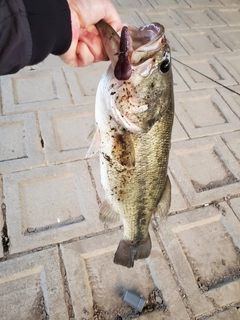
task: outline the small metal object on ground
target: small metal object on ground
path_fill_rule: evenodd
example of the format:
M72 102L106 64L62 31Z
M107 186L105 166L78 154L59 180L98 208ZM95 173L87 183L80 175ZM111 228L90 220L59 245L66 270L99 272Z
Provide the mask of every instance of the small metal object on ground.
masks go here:
M145 304L146 300L142 295L139 295L130 291L126 291L124 296L123 301L133 308L139 312L141 312Z

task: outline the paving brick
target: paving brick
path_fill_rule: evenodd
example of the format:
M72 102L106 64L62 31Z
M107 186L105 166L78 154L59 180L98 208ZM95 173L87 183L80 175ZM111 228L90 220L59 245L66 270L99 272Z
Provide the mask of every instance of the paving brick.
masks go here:
M44 141L44 149L47 163L58 163L68 161L72 161L85 158L90 142L88 140L88 136L94 127L95 120L94 113L94 105L88 105L86 106L76 107L70 107L48 111L43 111L39 112L38 117L39 118L41 134Z
M27 111L34 111L42 109L56 108L68 105L72 103L67 84L60 68L56 68L54 69L50 69L27 71L23 70L16 74L2 77L1 81L3 114L26 112Z
M100 62L102 63L93 64L84 68L73 68L65 67L64 70L66 77L70 90L74 103L78 105L81 104L87 104L91 103L91 104L95 102L95 96L97 87L102 75L107 69L109 62Z
M158 245L153 232L151 232L152 243L153 245L151 254L148 259L140 260L136 261L133 269L128 269L124 267L114 264L112 260L123 231L117 231L69 244L61 245L62 252L67 274L76 320L84 318L87 319L93 319L93 303L96 303L104 315L104 320L115 319L118 313L118 315L130 320L132 311L126 304L122 302L122 298L126 290L131 290L146 297L156 288L160 290L165 305L167 309L164 313L162 309L153 313L151 318L151 312L146 315L147 319L183 319L184 320L189 319L182 302L176 284L173 279L169 268ZM123 317L124 315L128 314L129 317ZM145 319L145 317L140 317L140 319Z
M43 164L43 155L41 150L41 146L39 133L37 127L37 122L34 113L27 113L23 114L4 116L0 117L0 173L24 169L30 167L38 166Z
M176 114L181 124L190 137L193 138L216 134L226 132L233 131L239 129L240 122L230 107L223 99L215 90L201 90L197 91L194 91L178 93L175 94Z
M225 88L217 88L217 90L235 114L240 118L240 86L230 86L229 89L233 91L226 90Z
M240 27L225 27L223 28L212 28L213 31L222 41L224 43L233 51L240 51L240 40L239 42L240 34ZM232 53L230 53L230 57Z
M231 199L230 202L231 207L233 210L235 214L238 218L240 221L240 198L233 198L235 199Z
M172 144L169 167L172 174L179 187L185 195L187 199L192 206L207 204L215 200L223 198L229 194L234 195L239 193L240 187L240 178L239 163L234 157L225 144L219 136L215 136L185 141L181 141Z
M105 226L99 221L98 214L98 206L96 200L96 195L91 182L85 160L77 162L49 167L44 167L16 173L12 174L7 174L3 176L5 202L7 207L6 213L7 217L8 234L11 240L10 247L10 253L25 251L77 237L82 237L103 230Z
M169 211L170 214L187 209L188 207L187 201L185 201L183 196L180 191L172 175L169 170L168 174L171 182L171 205Z
M183 7L189 7L189 5L183 0L148 0L149 3L155 8L160 7L160 8L164 7L164 8L168 7L173 8L178 7L176 8Z
M222 6L221 0L204 0L200 1L196 0L184 0L192 7L209 7Z
M238 83L239 85L240 83L240 58L239 53L235 52L234 53L218 55L216 55L216 57L218 60L223 66L232 76Z
M188 85L187 85L183 79L179 74L175 67L175 63L177 62L173 61L173 69L172 67L173 75L174 91L175 92L188 91L189 89Z
M231 308L227 310L216 314L210 317L206 319L210 320L227 320L225 319L234 320L239 320L240 316L240 315L239 311L235 308Z
M240 7L238 6L236 7L230 7L214 8L213 11L226 23L230 26L240 26Z
M172 58L173 57L184 56L188 56L188 54L182 45L178 42L173 33L167 30L166 31L166 37L170 47L171 51Z
M204 28L204 27L208 28L212 26L220 27L221 26L226 26L226 23L217 16L211 9L205 7L203 8L196 8L186 9L182 8L176 10L177 13L181 18L191 29L196 28Z
M181 140L185 140L189 139L189 137L186 133L186 132L180 123L176 115L175 114L173 127L172 134L172 142L181 141Z
M178 72L190 88L194 90L198 89L202 89L218 87L221 85L228 86L238 84L235 80L219 62L212 56L207 55L203 56L185 57L178 57L176 62L173 63Z
M143 24L143 23L136 11L132 10L125 10L121 12L118 11L120 17L123 24L128 23L126 24L132 25L138 27L142 26Z
M239 5L239 1L237 0L220 0L221 3L226 6L235 6Z
M190 306L197 318L220 308L240 302L240 290L239 269L240 265L239 254L239 229L239 222L225 203L221 203L218 208L211 206L203 208L197 209L170 217L159 225L159 233L177 276L189 301Z
M143 20L144 24L150 23L154 21L161 23L164 26L165 30L171 30L176 29L187 28L187 26L183 19L177 15L175 11L170 9L159 9L148 11L144 10L144 11L139 10L138 13L142 20Z
M192 29L189 29L185 30L174 30L174 35L175 37L181 44L188 53L189 55L202 54L212 54L224 52L229 52L230 50L229 49L211 30L207 29L198 29L196 30Z
M36 320L47 319L51 320L64 319L68 319L68 315L66 305L64 299L64 291L62 283L63 283L60 271L59 258L56 248L30 254L25 256L10 260L1 262L0 267L0 311L2 320L18 319L21 320Z
M112 2L114 6L119 12L123 11L125 12L130 9L130 10L133 9L150 8L152 8L150 4L147 0L112 0Z
M236 131L236 132L224 134L222 136L223 141L224 141L233 154L238 160L240 163L240 131Z

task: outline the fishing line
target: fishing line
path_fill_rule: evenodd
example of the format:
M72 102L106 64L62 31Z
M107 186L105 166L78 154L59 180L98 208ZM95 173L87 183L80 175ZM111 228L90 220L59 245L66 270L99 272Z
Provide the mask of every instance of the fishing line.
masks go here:
M172 59L183 65L199 74L212 81L228 90L240 96L240 93L239 93L232 89L228 87L213 79L204 74L197 70L191 67L180 61L175 58L172 57Z

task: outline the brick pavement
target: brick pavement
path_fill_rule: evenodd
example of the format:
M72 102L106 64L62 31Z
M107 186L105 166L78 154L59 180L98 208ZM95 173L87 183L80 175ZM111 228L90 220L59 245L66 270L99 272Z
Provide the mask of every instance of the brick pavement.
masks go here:
M98 218L98 209L104 193L100 184L98 157L85 161L84 156L89 146L88 135L94 122L94 101L97 84L108 63L100 63L83 69L66 67L57 57L51 56L38 65L26 68L17 74L0 78L0 191L1 203L0 226L2 233L2 243L0 247L0 320L101 320L133 319L133 311L121 300L125 290L133 290L147 298L154 297L153 303L145 307L139 319L174 320L186 319L233 320L240 319L240 56L240 0L140 0L125 1L112 0L123 21L139 26L155 20L163 24L172 49L176 108L169 168L169 174L172 184L172 202L169 218L162 222L156 217L152 220L151 237L154 245L149 259L137 261L133 269L127 269L113 264L112 258L122 232L120 222L110 225L102 224Z

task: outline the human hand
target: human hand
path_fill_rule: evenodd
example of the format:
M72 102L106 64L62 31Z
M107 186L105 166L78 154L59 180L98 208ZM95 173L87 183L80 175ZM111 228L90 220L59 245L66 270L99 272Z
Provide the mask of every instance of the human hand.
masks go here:
M110 0L67 0L70 8L72 25L72 42L67 52L60 56L64 62L72 66L86 66L92 63L108 59L107 58L104 53L102 42L98 31L95 25L99 20L103 19L113 27L118 32L122 26L121 21L115 9Z

